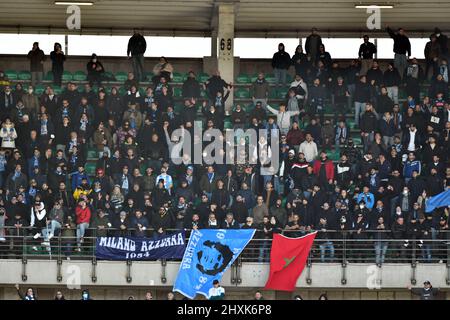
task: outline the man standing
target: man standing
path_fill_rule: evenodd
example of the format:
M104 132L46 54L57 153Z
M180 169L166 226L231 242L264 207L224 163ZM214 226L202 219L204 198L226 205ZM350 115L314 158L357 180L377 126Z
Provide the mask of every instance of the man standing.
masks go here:
M305 49L307 54L311 58L311 62L313 66L315 66L317 57L318 55L320 45L322 45L322 41L321 36L317 34L317 29L313 28L311 33L306 39L305 45Z
M44 53L39 47L39 43L34 41L33 45L32 50L30 50L27 56L27 57L30 61L31 83L32 86L34 86L41 83L43 78L43 64L46 58Z
M276 86L280 85L284 86L286 85L286 81L287 71L289 68L291 64L291 59L289 53L285 52L285 47L283 43L279 43L278 48L278 52L277 52L273 55L272 62L272 66L274 71Z
M405 34L405 30L400 27L396 33L390 28L386 26L386 30L390 36L394 41L394 45L393 50L395 54L394 59L394 65L399 72L402 79L403 79L404 74L408 64L408 60L411 55L411 45L409 39Z
M377 52L377 48L376 47L373 43L369 42L369 37L368 35L364 35L363 40L364 38L364 42L360 45L358 56L361 61L361 66L360 75L366 75L366 74L368 70L372 65L373 60L374 56Z
M264 73L260 72L256 80L252 85L251 90L253 102L256 106L257 102L261 102L263 109L267 104L267 102L269 94L269 84L266 80L264 76Z
M418 288L413 288L409 285L407 286L408 290L410 290L413 295L418 295L420 296L420 300L434 300L437 295L438 295L439 289L437 289L433 288L429 280L424 282L424 287L420 289Z
M448 44L448 38L446 35L442 34L440 29L435 27L434 34L435 35L440 48L440 58L443 59L448 59L449 55Z
M130 59L130 55L131 55L133 71L138 81L145 81L144 68L144 54L146 50L147 46L145 38L139 33L135 32L133 36L129 39L127 51L127 55Z
M225 290L224 288L220 286L219 282L217 279L213 281L213 286L209 291L209 300L224 300L225 294Z

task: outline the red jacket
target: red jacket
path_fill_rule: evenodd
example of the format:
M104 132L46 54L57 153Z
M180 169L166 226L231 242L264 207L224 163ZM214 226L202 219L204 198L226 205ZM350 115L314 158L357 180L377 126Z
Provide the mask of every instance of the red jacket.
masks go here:
M77 206L75 211L76 215L76 223L78 224L85 223L89 223L90 221L91 215L91 211L89 207L87 207L84 209L81 208L81 206Z
M327 180L331 180L330 179L334 180L334 165L332 161L328 159L325 163L325 167ZM313 172L318 176L321 168L321 160L315 160L313 168Z

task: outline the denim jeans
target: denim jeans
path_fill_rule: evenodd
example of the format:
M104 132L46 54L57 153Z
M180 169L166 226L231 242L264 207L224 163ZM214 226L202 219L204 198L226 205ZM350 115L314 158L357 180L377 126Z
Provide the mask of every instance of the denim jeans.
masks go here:
M144 55L142 54L132 55L132 62L133 72L135 76L135 80L136 79L139 81L145 81L144 76Z
M388 248L388 246L387 242L384 242L380 241L375 243L376 264L383 264L385 260L385 256Z
M394 138L392 135L391 137L387 136L384 136L382 137L383 141L388 148L390 148L394 143Z
M421 252L422 250L422 257L425 262L431 262L432 258L431 251L431 245L429 244L423 244L422 247Z
M349 91L350 96L348 100L348 110L352 110L353 101L355 90L356 85L354 84L349 84L347 87L348 93Z
M374 132L369 132L367 136L362 136L363 145L364 149L364 152L366 152L368 151L370 146L374 141Z
M79 246L81 245L80 241L82 237L84 237L86 229L90 228L89 227L89 223L82 223L77 225L76 235L77 237L77 245Z
M363 113L364 113L366 104L365 102L356 102L356 100L354 104L355 110L355 123L359 128L360 118Z
M399 88L396 86L386 87L388 94L388 96L392 99L395 104L398 104L398 94Z
M265 262L265 258L268 254L267 249L269 247L268 240L262 240L261 247L260 245L259 251L258 262Z
M58 221L54 220L52 220L50 226L50 233L54 235L56 230L60 230L62 226L61 225Z
M283 85L281 86L286 86L286 81L287 71L286 69L282 69L274 68L274 70L275 84L278 86Z
M321 254L321 262L325 262L326 261L326 257L325 257L327 249L329 252L329 256L328 260L330 260L330 261L334 259L334 247L333 242L329 241L328 241L319 245L320 250Z
M398 71L400 75L401 79L403 79L404 73L408 65L407 56L404 54L399 54L395 53L394 60L394 66Z
M43 72L38 72L35 71L31 72L31 84L32 86L36 86L37 84L41 84L43 79Z

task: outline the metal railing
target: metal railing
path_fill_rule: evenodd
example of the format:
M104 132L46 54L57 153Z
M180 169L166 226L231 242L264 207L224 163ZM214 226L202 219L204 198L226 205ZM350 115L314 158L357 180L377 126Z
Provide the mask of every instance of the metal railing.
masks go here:
M323 232L319 230L308 258L308 263L375 263L380 265L384 263L445 263L450 264L450 231L432 231L429 239L392 239L391 231L375 231L367 230L361 235L353 231L329 231ZM5 227L6 231L4 241L0 241L0 259L41 259L60 260L64 259L87 260L96 260L95 248L97 236L136 236L136 229L119 230L112 228L105 229L101 231L91 228L86 230L85 236L77 241L76 230L71 229L72 235L67 235L67 230L63 229L60 234L48 241L42 237L37 239L33 237L37 230L28 227L19 229L12 227ZM239 263L246 262L259 262L266 263L270 261L271 239L260 239L258 231L239 257ZM297 237L305 234L299 231L283 230L283 234L288 237ZM146 229L142 235L149 238L157 237L157 232L152 229ZM191 230L186 230L186 244ZM178 231L174 229L166 230L167 233Z

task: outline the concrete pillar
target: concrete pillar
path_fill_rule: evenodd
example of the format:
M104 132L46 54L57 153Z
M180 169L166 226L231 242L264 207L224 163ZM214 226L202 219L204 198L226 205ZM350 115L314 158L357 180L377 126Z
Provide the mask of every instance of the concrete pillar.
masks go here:
M213 30L211 34L211 57L216 58L217 58L218 50L217 51L218 47L217 38L218 40L217 34L217 30Z
M218 68L221 74L221 76L227 83L234 82L234 36L235 14L235 7L233 3L221 3L218 7L218 12L217 45ZM227 100L225 108L226 113L229 113L233 104L233 93L231 93Z

